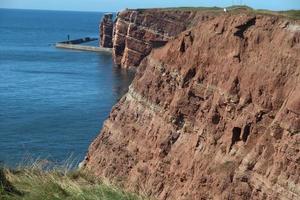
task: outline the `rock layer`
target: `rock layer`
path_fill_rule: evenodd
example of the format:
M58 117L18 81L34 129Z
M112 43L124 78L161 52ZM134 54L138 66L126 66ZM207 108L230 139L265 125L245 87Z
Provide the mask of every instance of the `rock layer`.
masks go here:
M105 14L101 22L100 27L100 43L99 45L106 48L112 48L113 44L112 40L113 36L113 23L114 25L113 18L113 14L107 13L109 14Z
M128 93L114 106L100 134L91 145L86 160L86 169L98 176L104 176L121 183L128 188L162 200L239 199L300 199L300 78L300 31L290 27L299 27L299 23L272 16L253 15L248 13L237 15L226 14L215 17L184 32L163 47L152 51L142 62ZM119 21L116 27L127 26Z
M133 68L138 67L143 58L145 58L150 53L153 48L163 46L166 42L193 25L194 24L211 19L215 15L207 12L188 11L190 10L183 11L173 10L163 10L151 9L149 10L127 10L120 12L115 23L113 38L113 55L115 63L123 68Z

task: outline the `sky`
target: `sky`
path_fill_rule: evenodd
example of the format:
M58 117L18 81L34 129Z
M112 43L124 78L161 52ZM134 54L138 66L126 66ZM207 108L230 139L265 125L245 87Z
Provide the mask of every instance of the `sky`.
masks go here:
M0 0L0 8L32 9L53 10L65 10L84 11L113 12L122 10L126 8L143 8L166 7L180 7L185 6L189 7L206 6L204 7L216 6L223 7L240 4L247 5L254 8L259 9L281 10L296 9L300 9L300 0Z

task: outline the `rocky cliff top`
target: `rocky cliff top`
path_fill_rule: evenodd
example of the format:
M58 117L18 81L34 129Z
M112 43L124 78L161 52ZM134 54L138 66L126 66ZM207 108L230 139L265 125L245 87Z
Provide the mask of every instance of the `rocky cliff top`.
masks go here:
M138 67L141 61L150 53L152 49L163 46L168 41L182 32L200 23L207 21L224 14L223 8L176 8L154 9L127 9L119 13L114 25L114 32L112 38L110 31L109 34L112 39L113 45L113 55L116 65L125 68L134 68ZM235 7L227 9L227 15L238 15L242 13L250 14L272 15L281 18L289 17L296 19L300 19L300 12L294 11L281 12L259 11L255 11L247 7Z
M152 9L148 10L127 10L120 12L115 23L113 38L113 55L116 65L125 68L136 68L140 63L151 51L154 48L163 46L166 42L190 27L202 21L206 21L213 18L214 13L204 12L200 13L196 11L186 10L165 10Z

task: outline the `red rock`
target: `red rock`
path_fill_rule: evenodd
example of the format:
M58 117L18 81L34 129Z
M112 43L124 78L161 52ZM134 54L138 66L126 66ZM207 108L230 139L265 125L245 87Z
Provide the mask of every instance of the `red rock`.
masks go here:
M108 48L112 48L113 44L112 46L113 27L113 19L112 21L113 15L111 14L105 14L100 25L100 46Z
M115 24L113 38L113 55L115 64L123 68L134 68L138 67L141 61L151 52L152 48L162 47L170 39L171 39L194 24L207 20L213 17L213 14L209 13L201 13L194 11L189 11L167 10L150 9L148 10L126 10L119 13Z
M287 20L279 17L248 14L231 14L227 13L198 24L169 41L164 47L153 50L140 64L135 78L128 92L113 108L100 134L90 146L86 161L86 169L99 177L103 176L122 184L130 190L145 193L155 198L163 200L233 199L300 199L300 167L299 163L300 141L298 106L300 84L299 80L300 70L300 36L297 31L281 27ZM121 19L149 26L156 22L156 16L150 16L151 11L139 11L136 16L130 12L121 13ZM139 63L141 46L137 44L136 51L121 52L115 58L127 67ZM122 41L129 41L128 35L119 34L114 43L125 49L127 45ZM126 24L118 20L116 27L120 27L116 32L130 30ZM300 23L289 20L289 24L298 24ZM216 23L223 28L216 30ZM174 18L180 16L173 13ZM163 11L161 16L167 15ZM291 40L295 42L291 47Z
M289 111L296 113L294 114L300 115L300 88L298 88L296 89L298 90L293 93L291 98L287 106L288 110L291 110Z

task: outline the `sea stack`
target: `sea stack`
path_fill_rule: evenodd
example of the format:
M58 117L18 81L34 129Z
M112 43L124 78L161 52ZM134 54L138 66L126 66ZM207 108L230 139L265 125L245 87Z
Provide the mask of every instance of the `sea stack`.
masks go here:
M113 27L113 14L111 13L106 13L104 16L100 25L100 39L101 37L100 43L99 41L101 47L110 48L112 48L113 44L112 46Z

